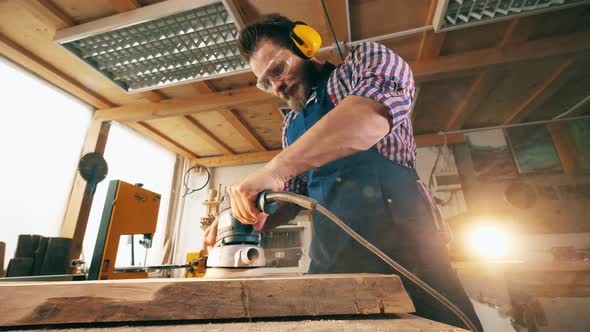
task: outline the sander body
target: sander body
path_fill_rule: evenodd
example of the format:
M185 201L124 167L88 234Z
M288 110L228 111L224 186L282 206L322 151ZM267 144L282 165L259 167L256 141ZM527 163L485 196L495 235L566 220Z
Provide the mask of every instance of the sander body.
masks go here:
M264 255L264 251L261 245L261 233L248 224L243 224L232 215L231 207L231 203L228 195L224 195L220 204L220 211L218 215L217 235L215 244L208 254L207 263L207 274L209 274L211 268L236 269L247 269L265 266L266 263Z

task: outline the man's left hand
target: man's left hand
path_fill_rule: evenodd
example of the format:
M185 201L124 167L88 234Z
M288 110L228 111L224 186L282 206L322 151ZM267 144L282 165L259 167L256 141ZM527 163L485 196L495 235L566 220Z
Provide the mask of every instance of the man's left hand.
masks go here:
M259 210L255 205L255 201L259 193L265 190L278 191L283 191L285 183L283 179L274 172L267 166L249 175L241 182L230 187L229 192L231 200L232 215L245 224L253 224L257 230L261 228L268 215Z

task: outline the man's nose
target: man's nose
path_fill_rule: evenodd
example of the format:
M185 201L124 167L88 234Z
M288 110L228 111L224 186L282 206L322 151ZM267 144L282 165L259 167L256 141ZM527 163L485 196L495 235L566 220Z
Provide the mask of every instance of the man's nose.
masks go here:
M272 81L273 92L276 94L283 91L286 87L286 83L282 80L277 80L279 81Z

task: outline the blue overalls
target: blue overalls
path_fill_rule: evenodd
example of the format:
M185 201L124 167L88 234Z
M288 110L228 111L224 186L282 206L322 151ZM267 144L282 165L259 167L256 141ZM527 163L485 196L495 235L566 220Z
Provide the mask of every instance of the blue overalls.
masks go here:
M307 180L308 195L337 216L358 233L453 302L478 326L479 321L470 302L450 264L446 247L437 234L430 205L419 189L416 170L396 164L380 155L375 147L303 173ZM308 274L337 273L379 273L388 274L397 273L375 255L359 244L330 220L314 211L313 229L314 235L310 249L311 263ZM315 90L315 97L290 123L286 131L287 140L290 145L334 107L326 91L327 81L335 66L326 62ZM409 281L403 278L404 285L414 302L417 314L423 317L457 326L464 326L458 318L434 299Z

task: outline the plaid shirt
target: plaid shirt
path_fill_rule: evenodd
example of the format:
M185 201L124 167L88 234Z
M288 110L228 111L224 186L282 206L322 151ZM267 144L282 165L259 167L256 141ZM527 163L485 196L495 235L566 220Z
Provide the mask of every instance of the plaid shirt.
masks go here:
M374 145L378 152L391 161L415 169L416 146L413 136L410 113L412 108L415 90L413 75L409 66L402 58L386 47L380 44L372 42L365 42L353 47L344 62L335 69L330 76L327 83L327 92L335 107L348 95L356 95L370 98L379 102L387 107L391 123L391 132ZM307 195L307 184L304 175L299 175L288 181L284 190ZM283 149L287 148L286 129L297 113L292 111L285 117L283 124Z

